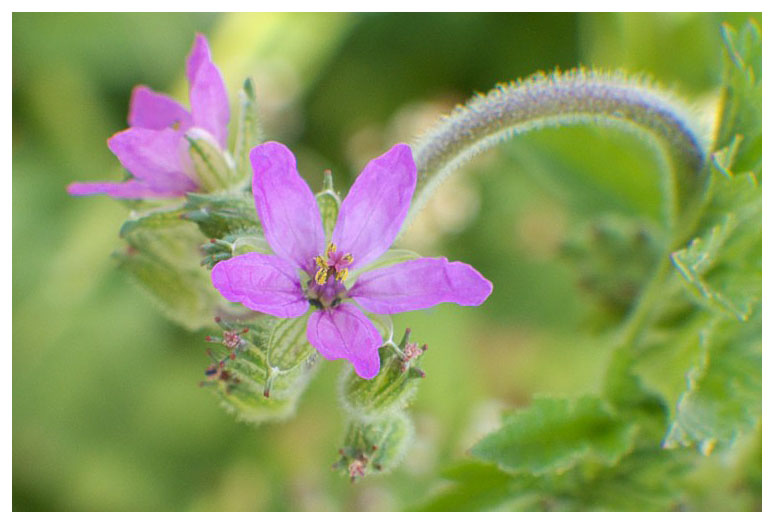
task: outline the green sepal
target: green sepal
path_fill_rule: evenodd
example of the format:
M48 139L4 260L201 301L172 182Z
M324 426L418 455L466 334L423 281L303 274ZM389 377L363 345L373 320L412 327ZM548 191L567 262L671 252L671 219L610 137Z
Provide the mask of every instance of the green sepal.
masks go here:
M206 370L207 381L203 381L203 385L213 386L223 405L240 420L256 423L284 418L293 414L297 402L317 368L317 354L307 342L299 340L307 318L279 319L261 315L252 321L228 321L217 319L224 335L207 337L215 345L208 351L214 363Z
M251 149L263 141L263 134L260 124L254 86L251 79L247 78L244 82L243 87L239 94L239 115L237 123L237 132L234 152L236 181L237 185L249 185L253 175L249 156Z
M341 200L337 193L333 189L332 175L330 170L324 171L324 179L323 190L316 195L316 199L320 212L326 237L330 239L338 217L339 209L341 205Z
M258 253L269 254L273 253L265 238L260 233L227 235L224 239L212 239L203 245L201 249L205 256L201 261L201 264L211 270L218 262L229 259L235 256L242 255L248 253Z
M417 367L424 351L427 347L408 342L408 332L398 346L392 343L387 344L379 349L381 365L379 373L373 378L368 380L360 378L350 366L345 369L340 384L340 394L341 404L350 414L363 419L372 419L382 417L385 413L402 409L408 405L417 390L417 380L425 377L424 372Z
M184 220L181 215L183 210L182 205L178 205L170 209L156 209L142 214L135 211L130 212L130 218L125 221L122 225L119 232L119 237L126 237L131 234L134 230L140 228L150 230L168 228L180 224Z
M350 421L347 428L343 447L339 450L340 458L332 467L336 470L340 470L353 481L359 477L388 472L397 466L401 461L414 434L413 426L409 418L403 413L396 413L374 421L366 422L356 419Z
M121 269L129 273L160 307L169 318L191 330L198 329L209 324L213 313L223 301L210 282L209 272L197 264L198 255L197 248L202 241L201 234L191 225L181 222L175 226L161 228L153 227L149 228L147 224L133 227L125 236L128 246L124 249L113 253Z
M257 215L252 195L246 191L241 193L209 194L188 194L182 217L197 224L202 233L209 238L224 239L230 234L243 233L262 233L261 225Z
M379 374L371 380L361 379L349 366L344 372L340 385L340 394L342 405L351 413L363 418L370 418L379 417L386 412L396 409L400 409L408 405L416 391L417 380L423 376L411 373L412 367L405 365L393 348L383 347L379 351L382 365Z
M184 136L189 144L189 154L201 187L207 193L230 189L238 183L233 162L225 152L208 137L201 136L195 131L191 131Z

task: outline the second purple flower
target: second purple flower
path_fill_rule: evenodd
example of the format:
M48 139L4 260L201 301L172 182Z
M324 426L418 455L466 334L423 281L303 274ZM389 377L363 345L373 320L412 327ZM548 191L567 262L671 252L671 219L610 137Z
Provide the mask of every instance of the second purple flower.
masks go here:
M212 270L212 283L226 299L241 303L249 309L284 318L306 315L310 305L315 307L307 322L307 340L327 359L346 359L352 363L358 375L368 380L376 376L380 368L379 348L383 342L377 329L364 313L389 314L428 308L445 301L467 306L479 306L492 292L492 284L470 265L441 258L419 258L363 272L348 289L344 284L349 272L373 262L391 247L406 217L416 184L417 172L410 147L400 144L368 163L344 199L330 240L326 239L320 213L313 193L297 171L295 157L283 144L268 142L252 149L250 158L254 174L252 187L257 211L267 241L276 255L249 253L218 263Z

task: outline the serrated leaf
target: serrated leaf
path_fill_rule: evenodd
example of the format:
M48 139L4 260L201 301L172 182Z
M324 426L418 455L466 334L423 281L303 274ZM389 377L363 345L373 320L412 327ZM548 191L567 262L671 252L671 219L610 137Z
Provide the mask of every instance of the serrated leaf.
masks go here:
M431 499L420 506L409 510L433 512L465 512L490 510L497 507L506 501L514 499L516 490L514 477L491 465L485 465L477 463L465 463L446 470L443 474L444 477L455 482L435 494Z
M635 429L628 423L620 420L608 411L598 398L585 397L575 401L564 399L538 398L526 409L517 411L506 418L502 427L487 436L475 445L471 452L476 458L497 463L500 467L508 470L536 474L567 470L583 459L592 457L606 464L613 464L631 448Z
M717 442L724 445L731 444L742 434L753 428L761 417L761 313L760 308L749 322L743 322L726 319L717 320L704 337L700 361L687 372L687 389L677 403L676 414L663 443L666 448L697 445L703 453L709 454Z
M722 26L722 35L725 52L725 72L720 121L714 148L720 149L733 143L737 135L741 135L732 169L736 172L761 170L761 140L762 96L761 73L762 69L761 54L761 31L752 20L746 24L738 31L728 25Z
M244 81L243 88L239 94L239 114L237 124L237 133L234 151L235 165L235 185L249 185L253 175L249 157L251 149L262 142L263 137L258 114L258 108L253 81L249 78Z
M741 320L746 320L757 302L761 300L761 213L754 208L726 214L720 224L715 225L704 235L693 240L687 248L674 252L671 256L674 265L682 277L686 287L701 304L713 310L732 315Z

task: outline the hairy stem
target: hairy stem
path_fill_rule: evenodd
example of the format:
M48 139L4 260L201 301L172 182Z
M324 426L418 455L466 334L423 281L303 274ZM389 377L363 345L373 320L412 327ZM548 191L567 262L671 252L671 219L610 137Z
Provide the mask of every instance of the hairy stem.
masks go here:
M657 145L667 163L663 188L665 195L665 218L670 230L685 230L681 222L691 222L693 211L706 186L707 174L705 167L706 154L701 134L694 127L685 107L672 96L649 85L642 79L629 78L624 75L577 70L550 75L538 74L525 81L499 86L486 95L477 97L459 107L417 141L413 148L419 174L416 198L410 211L410 219L418 212L434 189L445 177L479 153L509 138L531 130L548 127L589 123L618 126L628 130L639 131Z

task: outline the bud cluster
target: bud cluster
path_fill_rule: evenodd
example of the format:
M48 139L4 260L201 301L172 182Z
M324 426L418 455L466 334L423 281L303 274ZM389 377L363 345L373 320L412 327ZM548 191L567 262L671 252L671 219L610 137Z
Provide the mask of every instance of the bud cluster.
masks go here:
M340 400L350 417L343 447L339 450L340 458L333 467L347 474L352 481L370 474L388 471L399 463L411 439L413 432L412 424L404 410L416 392L417 380L425 377L425 373L417 366L423 354L427 349L427 345L420 345L409 340L411 331L407 329L399 344L395 344L390 340L380 348L381 369L378 375L369 381L361 378L350 369L346 369L340 384Z

